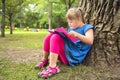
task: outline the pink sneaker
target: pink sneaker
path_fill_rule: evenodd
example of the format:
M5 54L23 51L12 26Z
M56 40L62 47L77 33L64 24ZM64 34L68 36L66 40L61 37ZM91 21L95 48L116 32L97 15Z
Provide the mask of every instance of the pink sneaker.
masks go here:
M43 70L43 71L38 73L38 77L41 77L46 78L56 74L60 72L59 67L57 65L55 68L51 68L49 65L46 69L47 70Z
M34 67L35 69L44 67L45 66L48 64L48 60L43 60L41 61Z

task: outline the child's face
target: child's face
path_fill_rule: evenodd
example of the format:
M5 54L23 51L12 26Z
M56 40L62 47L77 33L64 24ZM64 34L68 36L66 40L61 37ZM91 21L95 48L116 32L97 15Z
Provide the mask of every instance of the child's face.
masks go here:
M80 21L77 19L71 20L67 19L68 24L71 29L75 29L75 28L79 27Z

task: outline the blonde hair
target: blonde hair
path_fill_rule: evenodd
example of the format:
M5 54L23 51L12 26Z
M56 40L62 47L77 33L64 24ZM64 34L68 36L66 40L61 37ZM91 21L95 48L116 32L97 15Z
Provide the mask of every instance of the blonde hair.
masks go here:
M79 8L70 8L67 13L66 16L66 18L71 20L75 19L79 19L79 18L83 21L81 22L86 22L84 20L84 16L82 10Z

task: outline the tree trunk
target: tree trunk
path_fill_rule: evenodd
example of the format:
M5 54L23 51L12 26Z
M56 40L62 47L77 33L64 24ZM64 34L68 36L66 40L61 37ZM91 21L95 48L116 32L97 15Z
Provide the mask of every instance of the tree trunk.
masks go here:
M61 27L61 18L59 14L56 18L56 23L57 21L56 25L57 23L57 27Z
M20 20L20 30L22 30L22 24Z
M84 63L88 65L102 65L106 66L111 65L109 66L114 66L118 64L120 64L120 0L79 0L79 2L78 7L79 7L84 11L84 15L86 23L89 23L93 25L94 26L95 34L95 40L91 50L88 55Z
M5 0L2 0L2 15L1 28L1 37L5 37L5 29L4 31L5 25Z
M12 19L12 13L9 14L9 18L10 28L10 34L13 34L13 30Z
M72 6L72 4L76 1L74 0L68 0L67 10L68 12L68 8L69 10Z
M68 9L70 9L71 5L72 5L71 0L68 0Z
M48 12L48 17L49 29L52 29L52 2L49 1Z

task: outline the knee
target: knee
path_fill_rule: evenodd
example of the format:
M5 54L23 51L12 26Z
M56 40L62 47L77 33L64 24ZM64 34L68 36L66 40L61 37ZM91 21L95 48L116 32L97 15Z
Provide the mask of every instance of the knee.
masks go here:
M60 35L56 34L55 34L53 35L52 35L50 40L54 41L58 41L62 40L62 37Z
M44 39L45 41L50 39L52 35L53 34L49 34L46 36L45 37Z

